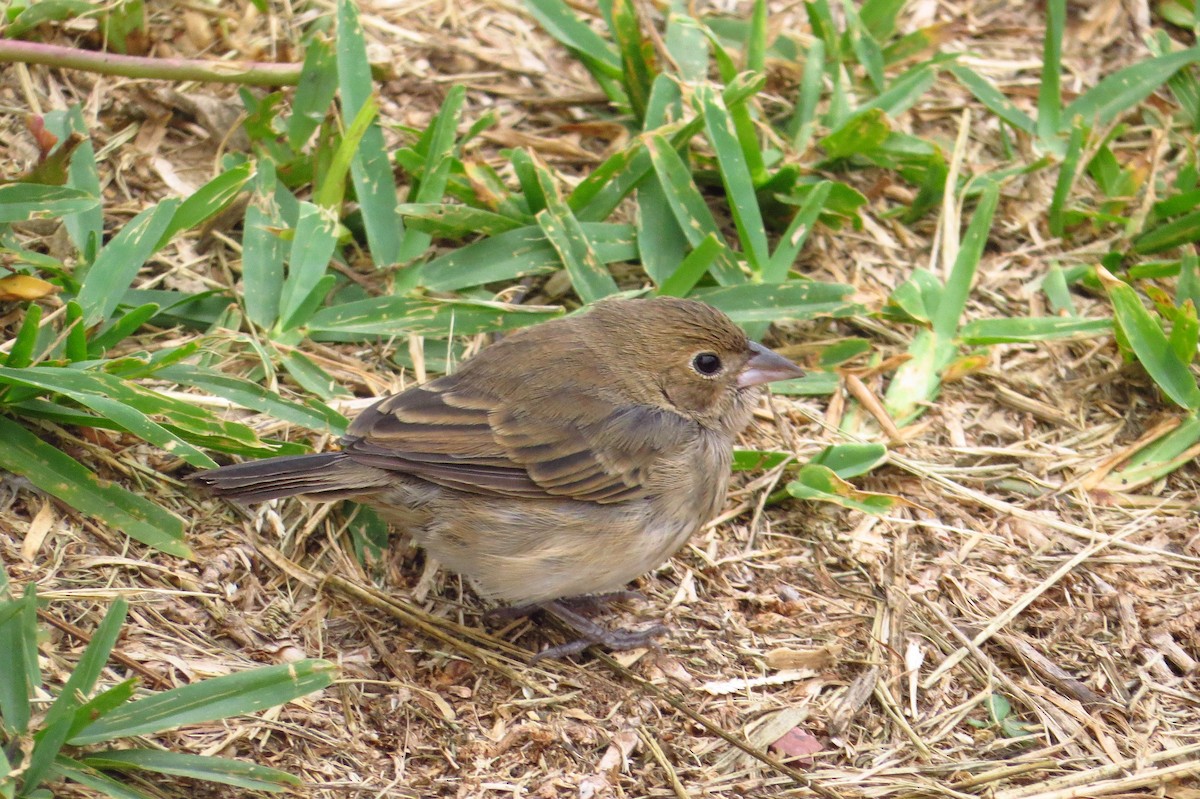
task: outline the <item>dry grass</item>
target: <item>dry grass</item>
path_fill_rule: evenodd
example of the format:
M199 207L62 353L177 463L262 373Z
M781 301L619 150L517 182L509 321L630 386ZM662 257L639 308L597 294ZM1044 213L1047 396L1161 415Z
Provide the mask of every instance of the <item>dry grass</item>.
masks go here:
M336 687L259 717L187 729L161 739L175 750L246 757L300 774L311 797L993 796L997 799L1200 795L1200 536L1195 463L1158 483L1125 493L1099 481L1118 456L1171 414L1140 371L1122 364L1111 339L993 348L987 366L952 384L921 422L901 432L892 465L861 481L862 488L897 493L915 504L879 519L795 502L759 509L767 475L730 499L731 513L640 585L649 603L621 611L642 622L663 612L676 633L657 651L528 667L526 655L558 634L521 622L484 632L480 603L451 575L426 573L420 554L401 546L367 572L347 551L344 510L289 503L248 512L199 497L169 479L149 479L131 463L172 470L160 453L115 436L55 432L66 448L102 473L143 489L188 520L197 563L157 557L20 486L7 493L0 514L0 554L16 582L36 581L53 617L88 631L113 595L129 598L133 612L117 650L143 672L145 684L168 686L299 656L329 658L342 666ZM368 34L395 65L395 78L380 86L384 120L421 127L450 83L470 86L467 120L493 108L501 118L486 147L527 146L566 172L595 163L615 133L582 104L598 97L582 69L511 4L494 0L363 3ZM0 100L10 110L83 101L103 162L113 226L157 198L197 185L214 171L234 97L227 87L158 85L9 67ZM1053 179L1039 172L1007 188L969 312L972 318L1038 314L1042 299L1031 285L1050 261L1091 262L1096 243L1070 251L1042 231ZM906 12L909 26L946 22L946 50L974 52L973 63L1019 99L1035 95L1043 12L1037 4L916 0ZM937 246L933 218L908 229L869 214L862 232L817 231L803 255L804 267L816 277L852 282L877 303ZM300 18L255 19L247 2L227 12L191 4L157 9L153 32L164 50L231 52L242 59L288 52ZM1141 56L1145 1L1098 0L1073 7L1065 54L1067 91L1094 84L1097 75ZM838 425L868 432L844 394L818 401L776 398L748 437L752 443L793 447L802 458L839 439ZM950 148L969 109L964 159L976 168L999 162L991 119L942 81L904 124ZM199 288L239 256L218 239L180 243L145 276L168 286ZM339 377L365 397L399 385L379 351L324 351L341 362ZM848 333L870 336L883 356L901 353L909 331L870 323L790 328L779 344L814 343ZM40 649L48 677L65 676L84 643L56 625ZM993 693L1005 696L1030 734L1006 738L986 720L985 703ZM821 751L782 766L770 745L789 732L818 739ZM237 793L191 786L164 786L167 795L232 796ZM857 176L876 198L909 191ZM773 24L790 26L802 10L782 2ZM21 133L13 127L1 135L18 163ZM145 347L173 346L181 332L141 340ZM879 395L883 378L869 375L857 389ZM711 728L749 743L751 755ZM1159 140L1145 131L1146 160ZM131 670L114 664L109 680Z

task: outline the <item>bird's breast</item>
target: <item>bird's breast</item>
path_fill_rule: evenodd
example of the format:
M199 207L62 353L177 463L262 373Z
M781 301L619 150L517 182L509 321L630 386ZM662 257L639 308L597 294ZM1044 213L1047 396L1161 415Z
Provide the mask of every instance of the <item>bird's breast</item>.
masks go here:
M567 499L537 500L472 496L433 486L417 491L422 481L398 480L386 498L387 504L410 508L405 513L389 513L390 521L408 530L419 544L447 567L469 578L484 596L515 603L535 602L616 590L665 562L703 524L716 515L723 503L730 473L731 445L714 436L704 437L649 469L645 494L637 499L605 504Z
M654 513L665 522L674 520L691 522L693 529L705 523L716 515L723 505L729 481L732 456L732 441L719 434L705 431L679 453L658 463L647 480L648 494Z

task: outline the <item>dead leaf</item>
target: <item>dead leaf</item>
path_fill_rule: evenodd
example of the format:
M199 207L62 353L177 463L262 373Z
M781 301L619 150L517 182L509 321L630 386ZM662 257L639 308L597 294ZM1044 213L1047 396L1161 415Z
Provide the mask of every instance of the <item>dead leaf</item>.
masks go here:
M216 40L208 17L192 10L184 10L183 19L186 38L194 53L200 53L210 48Z
M598 765L598 773L586 777L579 783L579 799L592 799L597 796L609 794L611 787L610 776L626 769L628 759L640 739L635 729L626 727L612 736L610 744Z
M794 669L807 669L818 670L828 668L834 665L843 648L842 644L834 643L823 647L812 649L801 649L779 648L767 652L764 657L767 667L777 670Z
M758 749L765 749L785 735L790 730L805 722L809 714L808 707L790 706L779 710L767 713L745 726L743 732L747 742ZM716 759L715 767L719 772L726 773L733 769L750 768L756 761L746 753L732 748Z
M780 671L772 675L750 678L737 678L725 680L707 682L700 686L700 690L715 696L725 695L750 689L784 684L817 676L817 672L811 669L789 669Z
M878 679L879 671L878 667L871 667L857 676L848 687L831 714L826 727L834 738L840 736L846 732L859 711L872 695Z
M31 522L22 543L21 554L24 560L32 562L36 554L40 549L45 539L57 520L57 516L51 503L47 500L37 512Z
M1200 799L1200 788L1181 786L1175 786L1171 787L1166 787L1166 791L1165 796L1169 799Z
M29 116L27 120L27 128L35 140L39 153L38 162L24 174L6 183L26 183L44 185L64 185L67 180L67 169L73 151L85 140L82 134L73 131L58 148L54 149L58 139L45 128L44 121L40 116Z
M58 141L57 137L46 129L43 117L36 115L29 115L26 119L27 128L37 144L41 159L47 158Z
M794 727L770 745L771 750L788 758L803 758L802 763L811 764L814 759L806 756L821 751L823 747L819 739L799 727Z
M612 738L609 746L601 760L599 766L599 771L612 773L625 770L629 756L633 753L639 740L636 730L631 728L625 728L615 734Z
M0 279L0 301L27 301L39 299L47 295L59 292L60 288L44 280L29 275L19 274L13 274Z
M989 362L989 356L981 355L970 355L956 359L946 368L943 374L943 383L957 382L967 376L978 372L986 368Z

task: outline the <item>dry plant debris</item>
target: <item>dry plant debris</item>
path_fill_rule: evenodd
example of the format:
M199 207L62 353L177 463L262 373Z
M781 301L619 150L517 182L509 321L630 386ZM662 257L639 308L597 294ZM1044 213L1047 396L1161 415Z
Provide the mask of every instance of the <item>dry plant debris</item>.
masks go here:
M496 797L989 796L1000 799L1137 796L1195 799L1200 793L1200 536L1196 464L1130 493L1099 488L1089 479L1169 413L1145 378L1121 363L1112 341L995 346L987 366L953 383L916 427L902 430L892 466L861 481L862 488L902 495L914 504L882 519L794 502L760 508L764 479L730 498L730 513L642 584L646 614L664 609L676 633L657 651L526 668L523 656L546 635L523 622L486 632L478 603L454 578L425 571L421 557L400 545L367 572L347 551L344 510L292 503L249 510L218 505L166 479L136 477L166 464L152 448L101 435L67 439L67 447L115 480L138 480L158 502L189 519L195 564L154 555L19 486L6 485L0 511L0 555L16 582L36 581L55 618L40 651L47 674L66 674L85 643L71 629L93 627L107 599L124 595L133 609L109 678L136 670L148 685L172 685L301 656L333 659L342 669L336 688L263 715L163 736L162 743L180 751L237 755L299 774L308 797ZM580 66L513 4L494 0L364 2L361 8L375 56L394 64L394 77L379 86L383 120L423 128L450 83L468 86L468 120L489 109L501 120L487 135L488 148L528 147L561 169L595 164L618 135L586 110L601 98ZM195 190L229 146L232 87L158 84L8 65L0 100L11 113L81 101L103 161L113 228L154 199ZM917 0L905 12L905 25L946 24L946 49L971 52L970 64L1031 103L1040 55L1040 4ZM1036 172L1006 190L970 308L970 317L1002 316L1043 302L1030 286L1046 259L1087 263L1095 252L1064 250L1035 226L1053 188ZM880 300L937 246L933 220L906 227L867 213L863 231L815 232L802 256L805 270ZM323 3L260 17L249 2L216 6L147 4L162 52L226 52L245 59L294 53L293 31ZM1072 5L1065 56L1070 92L1143 55L1139 34L1149 19L1144 0ZM809 453L832 441L846 403L775 397L748 442ZM145 285L203 287L239 256L219 227L207 241L182 241L157 262ZM941 82L903 122L951 148L960 126L992 124L963 91ZM311 352L362 397L398 387L379 351L333 347ZM0 135L9 174L27 160L23 133L12 117ZM839 333L830 325L788 329L783 344L816 341ZM986 161L992 136L968 129L965 159ZM236 790L164 785L164 795L235 796ZM771 25L799 25L797 3L777 3ZM880 334L875 341L885 357L902 352L903 339ZM747 742L761 757L737 748L694 717ZM182 332L166 331L141 346L175 347ZM878 396L881 378L868 375L861 387ZM1004 697L1010 715L996 718L996 696Z

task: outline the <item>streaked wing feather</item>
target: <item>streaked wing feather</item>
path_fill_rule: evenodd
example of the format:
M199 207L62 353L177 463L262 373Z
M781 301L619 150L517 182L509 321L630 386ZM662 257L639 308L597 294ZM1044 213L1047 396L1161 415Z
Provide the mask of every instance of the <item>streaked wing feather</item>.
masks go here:
M568 411L566 416L517 414L503 407L499 399L473 391L450 376L386 399L363 412L352 425L344 449L354 461L377 468L409 474L449 488L485 495L532 498L564 497L607 504L643 496L645 479L654 462L683 439L687 422L676 415L648 406L630 406L613 413L609 402L587 395L565 397L554 406Z

